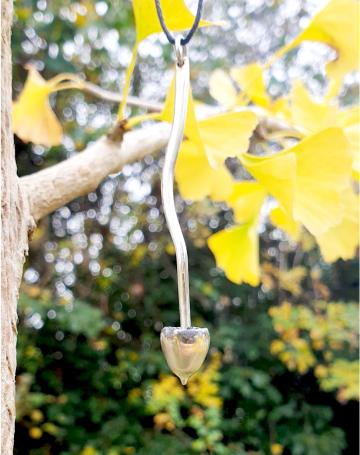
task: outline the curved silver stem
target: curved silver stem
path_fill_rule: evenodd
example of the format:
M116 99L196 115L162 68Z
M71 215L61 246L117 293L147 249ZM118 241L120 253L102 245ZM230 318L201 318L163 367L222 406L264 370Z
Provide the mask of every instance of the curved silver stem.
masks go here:
M166 221L175 247L177 264L178 290L180 318L180 324L182 328L187 328L191 327L189 289L188 256L185 242L177 216L175 207L173 190L174 172L176 162L179 150L183 137L185 123L187 111L189 91L189 62L184 47L180 45L180 37L178 37L175 44L177 60L176 67L175 100L173 122L170 137L166 151L162 177L161 187L162 199Z

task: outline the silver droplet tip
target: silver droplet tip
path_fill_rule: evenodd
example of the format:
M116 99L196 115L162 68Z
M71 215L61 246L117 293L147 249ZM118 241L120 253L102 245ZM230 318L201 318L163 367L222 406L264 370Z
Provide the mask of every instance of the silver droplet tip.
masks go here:
M162 349L169 367L175 375L177 375L183 385L187 384L188 380L195 372L199 370L203 363L208 352L210 341L210 336L207 328L201 328L193 327L186 329L179 327L163 327L160 338Z

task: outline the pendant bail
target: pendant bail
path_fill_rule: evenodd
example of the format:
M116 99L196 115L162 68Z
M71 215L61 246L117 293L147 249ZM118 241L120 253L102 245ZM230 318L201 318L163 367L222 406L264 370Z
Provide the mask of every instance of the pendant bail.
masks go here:
M174 43L176 58L176 64L180 67L182 67L184 63L185 59L187 55L187 50L185 45L181 44L182 39L183 39L182 35L178 35L175 39L175 45Z

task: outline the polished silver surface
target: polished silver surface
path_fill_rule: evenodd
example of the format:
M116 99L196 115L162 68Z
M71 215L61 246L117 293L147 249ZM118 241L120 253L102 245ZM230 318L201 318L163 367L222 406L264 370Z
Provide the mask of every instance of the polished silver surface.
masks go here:
M162 175L161 189L162 199L165 216L172 239L175 247L177 264L178 292L179 300L180 324L182 328L187 328L191 327L189 291L188 255L185 242L177 216L175 207L173 187L175 166L179 150L183 137L185 123L187 111L189 92L189 63L185 47L180 44L181 37L177 37L175 45L176 60L175 103L173 121L170 137L166 151L164 165Z
M181 37L177 37L175 44L176 64L175 99L173 124L166 152L162 176L161 192L165 216L176 251L180 321L181 327L164 327L161 332L160 340L163 351L170 369L179 377L183 385L187 384L188 378L200 368L208 352L210 341L210 335L206 328L191 327L189 289L188 259L186 245L176 213L173 190L174 172L179 150L183 137L187 111L189 92L189 63L185 47L180 44Z
M160 340L163 351L169 367L179 378L184 386L190 377L200 368L208 352L210 341L210 337L208 329L195 327L185 329L180 327L164 327L161 332Z

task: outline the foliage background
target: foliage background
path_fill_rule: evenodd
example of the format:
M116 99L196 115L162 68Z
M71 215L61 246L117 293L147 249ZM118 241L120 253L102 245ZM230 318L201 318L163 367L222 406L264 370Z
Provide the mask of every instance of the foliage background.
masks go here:
M213 346L205 368L184 390L168 371L159 346L159 333L163 325L178 325L174 254L161 210L159 180L162 160L160 155L124 168L120 175L109 177L97 191L75 201L41 222L34 234L25 271L19 310L17 398L17 420L15 453L35 455L56 454L178 454L324 454L357 453L357 375L355 361L357 357L357 305L357 260L325 264L311 238L305 235L296 245L268 223L262 226L261 257L263 266L262 285L256 288L231 284L216 267L204 239L232 219L231 211L204 201L190 205L178 200L190 255L191 293L195 324L210 328ZM26 75L24 65L32 63L48 78L60 72L75 72L106 88L120 92L135 36L131 4L122 0L69 2L16 0L13 36L14 94L20 91ZM207 89L210 72L219 67L226 69L256 60L264 61L274 51L297 34L305 21L320 4L316 1L206 1L205 16L213 20L225 19L228 23L226 34L216 27L202 30L193 40L190 51L193 91L198 100L213 103ZM62 147L47 148L15 141L20 176L28 174L72 155L109 128L116 115L116 107L75 91L64 92L51 99L66 131ZM324 92L324 64L331 52L322 44L307 43L273 65L266 81L273 97L288 90L293 79L303 78L314 93ZM132 92L143 98L162 101L171 77L171 51L162 37L150 37L140 45ZM348 75L342 97L346 105L357 97L357 76Z

